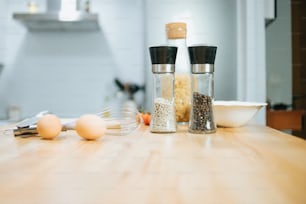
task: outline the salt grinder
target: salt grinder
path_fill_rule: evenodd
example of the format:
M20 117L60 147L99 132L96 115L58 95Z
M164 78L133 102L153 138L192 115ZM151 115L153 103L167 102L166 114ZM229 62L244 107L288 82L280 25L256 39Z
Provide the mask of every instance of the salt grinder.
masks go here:
M216 125L214 119L213 111L214 89L214 64L217 48L218 47L212 46L193 46L188 48L191 65L191 82L192 86L191 93L191 108L189 126L189 132L194 133L212 133L216 132Z
M150 131L156 133L167 133L176 132L176 120L174 100L174 83L175 63L177 51L177 47L169 46L158 46L154 47L149 47L152 64L153 80L153 93L152 116L150 124Z

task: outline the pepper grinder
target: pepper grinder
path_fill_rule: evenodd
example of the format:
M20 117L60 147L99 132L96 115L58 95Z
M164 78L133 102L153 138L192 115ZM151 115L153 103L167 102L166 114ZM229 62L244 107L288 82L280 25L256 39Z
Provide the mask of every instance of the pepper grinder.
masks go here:
M214 64L217 47L213 46L191 46L193 47L188 47L191 65L191 109L189 125L189 132L194 133L212 133L216 132L216 125L214 119L213 111L214 91Z

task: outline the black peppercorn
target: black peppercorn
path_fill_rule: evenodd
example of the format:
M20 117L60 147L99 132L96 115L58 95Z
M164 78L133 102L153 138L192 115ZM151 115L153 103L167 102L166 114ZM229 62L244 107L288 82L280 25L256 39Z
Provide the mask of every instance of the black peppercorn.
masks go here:
M193 132L207 132L211 131L215 129L215 126L213 118L212 105L212 98L209 96L195 92L193 94L192 106L191 119L191 123L189 129Z

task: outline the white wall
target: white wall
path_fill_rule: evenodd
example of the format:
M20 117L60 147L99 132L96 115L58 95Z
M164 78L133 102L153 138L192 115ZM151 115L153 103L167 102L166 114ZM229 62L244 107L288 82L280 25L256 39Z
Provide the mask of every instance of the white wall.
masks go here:
M267 27L266 32L266 37L267 67L267 97L271 102L273 104L283 102L281 103L292 104L292 59L291 52L292 54L291 37L291 0L278 0L277 7L277 17L275 21Z
M12 12L26 10L26 1L14 0L0 0L0 28L5 27L7 32L0 32L1 41L0 48L0 59L5 67L0 79L0 118L6 117L6 109L12 105L18 106L22 112L22 117L34 114L39 111L47 109L64 116L72 116L87 112L97 112L106 104L106 98L114 98L117 89L113 82L114 76L124 80L144 84L143 55L143 0L92 1L92 12L99 12L101 32L75 33L39 33L29 32L22 26L12 19Z
M11 18L13 11L25 10L25 2L17 0L0 0L0 28L5 27L7 32L0 32L2 46L0 42L0 58L6 66L0 80L0 118L6 117L6 107L14 104L20 107L24 117L45 109L51 110L61 116L75 116L85 112L95 112L105 105L105 97L113 97L116 90L112 80L116 75L125 81L136 82L140 84L147 82L147 90L151 90L150 84L151 70L148 50L148 46L166 43L165 24L171 21L185 21L188 25L188 45L200 43L204 43L218 46L215 67L215 95L217 100L233 100L238 99L239 88L237 84L239 80L239 56L238 47L241 43L238 34L241 21L237 15L237 8L241 9L237 4L238 0L108 0L92 0L92 12L97 12L100 16L101 31L94 33L29 33L20 25ZM265 89L256 92L252 92L247 94L265 94ZM246 81L245 84L253 84L257 82ZM146 108L150 107L148 100ZM256 54L258 49L251 53ZM242 25L241 29L247 29ZM137 97L141 103L141 97Z
M266 102L266 67L265 44L265 25L264 20L265 14L264 9L265 7L264 0L237 0L237 87L237 99L244 101ZM265 108L262 108L253 120L257 123L265 124Z

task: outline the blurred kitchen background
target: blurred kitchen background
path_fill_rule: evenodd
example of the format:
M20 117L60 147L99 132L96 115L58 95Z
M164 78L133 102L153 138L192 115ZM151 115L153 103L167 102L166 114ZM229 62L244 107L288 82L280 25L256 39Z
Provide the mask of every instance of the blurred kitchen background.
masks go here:
M215 67L215 100L241 100L263 102L268 101L292 104L291 69L292 64L291 51L291 0L285 0L270 0L127 0L77 0L78 9L93 14L97 14L97 20L92 23L98 27L83 24L80 30L76 29L62 28L54 30L48 30L48 24L33 24L43 29L35 28L29 29L16 18L16 14L36 10L40 13L47 12L50 2L62 2L58 0L38 0L34 1L18 0L0 0L0 63L3 67L0 77L0 119L20 119L34 114L42 110L49 110L63 117L73 117L85 113L94 113L109 105L119 104L127 98L122 94L118 94L118 88L114 82L115 77L123 82L146 86L145 91L136 91L135 98L138 106L150 111L151 69L148 51L148 46L166 44L165 24L169 22L182 21L187 23L187 41L188 45L205 43L218 46ZM265 122L265 113L263 109L256 119L260 124ZM72 3L73 0L61 0Z

